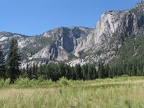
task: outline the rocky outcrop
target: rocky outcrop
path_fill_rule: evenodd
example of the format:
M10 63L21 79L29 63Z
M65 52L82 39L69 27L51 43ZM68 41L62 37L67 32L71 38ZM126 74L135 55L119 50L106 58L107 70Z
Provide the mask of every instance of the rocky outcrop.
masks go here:
M87 36L87 38L80 43L75 50L74 54L78 57L79 57L85 53L86 53L83 59L88 63L93 62L103 61L106 63L112 59L112 58L116 57L117 51L121 46L123 42L128 38L126 37L142 35L143 34L142 30L144 30L144 3L143 1L139 3L135 6L135 7L129 10L117 11L112 11L104 12L101 17L97 24L95 29L92 33Z
M94 51L97 50L101 49L102 47L106 47L110 46L108 45L114 33L116 33L116 32L120 25L122 21L122 19L127 12L128 11L108 11L110 12L106 12L102 14L101 18L96 25L96 27L94 31L92 32L94 33L89 34L86 39L81 42L75 51L75 55L78 56L79 56L78 53L79 55L81 51L85 52L91 49L92 47Z
M86 38L88 34L90 34L93 30L93 29L81 27L62 27L60 28L55 29L52 31L53 30L44 33L42 36L46 37L50 37L54 38L55 42L57 45L57 46L61 46L62 47L68 52L72 52L82 40Z

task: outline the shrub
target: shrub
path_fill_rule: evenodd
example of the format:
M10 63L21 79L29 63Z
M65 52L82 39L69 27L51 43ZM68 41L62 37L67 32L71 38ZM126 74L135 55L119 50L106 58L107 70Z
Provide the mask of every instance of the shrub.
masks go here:
M64 77L62 77L59 81L60 84L64 86L65 86L69 85L69 81Z
M9 78L5 80L4 79L0 79L0 87L5 87L9 85L10 79Z
M31 85L30 84L30 80L27 78L20 78L16 80L15 84L19 86L20 87L30 87Z
M0 87L6 86L5 85L5 83L3 79L0 79Z

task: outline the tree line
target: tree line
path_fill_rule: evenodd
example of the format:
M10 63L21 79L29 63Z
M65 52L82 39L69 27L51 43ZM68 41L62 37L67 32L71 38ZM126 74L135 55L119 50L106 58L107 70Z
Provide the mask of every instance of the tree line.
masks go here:
M107 64L102 63L102 62L90 64L86 64L81 66L80 64L76 64L75 66L70 66L67 64L66 64L63 62L56 63L52 62L44 65L38 66L34 64L31 67L28 63L27 66L28 67L21 69L19 69L21 57L19 52L17 40L12 40L9 47L8 54L6 60L5 60L1 46L0 48L0 78L2 78L5 80L6 78L10 78L10 84L14 82L17 78L22 77L22 78L37 79L41 78L46 79L51 79L52 81L56 81L63 77L67 78L69 80L92 80L100 78L111 78L124 75L135 76L143 76L144 74L144 63L141 59L141 61L135 61L131 63L123 63L122 65L110 66Z
M96 63L90 64L86 64L81 66L80 64L76 64L75 66L68 66L70 65L63 63L65 62L61 62L57 63L50 63L43 65L42 65L39 67L35 65L34 65L30 67L25 68L21 70L21 74L20 76L24 78L35 79L43 78L44 79L51 79L52 81L56 81L63 77L67 78L69 80L92 80L100 78L111 78L120 76L124 75L133 76L144 76L144 67L142 62L135 62L132 64L124 64L120 66L112 67L111 67L107 64L105 64L101 62L97 64Z

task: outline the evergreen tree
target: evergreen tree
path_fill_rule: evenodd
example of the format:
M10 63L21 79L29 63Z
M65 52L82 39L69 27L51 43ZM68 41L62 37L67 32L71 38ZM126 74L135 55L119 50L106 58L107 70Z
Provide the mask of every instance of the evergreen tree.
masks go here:
M83 76L81 72L81 68L80 64L76 64L75 69L76 75L76 79L79 80L83 78Z
M0 77L3 78L4 78L4 81L6 77L5 74L5 62L3 52L1 46L0 47Z
M89 64L88 67L88 77L87 75L88 80L91 80L96 78L95 75L96 74L95 70L95 66L93 64Z
M58 65L60 76L61 77L67 76L66 75L66 67L65 63L61 62L59 62Z
M41 64L40 67L38 69L38 76L40 76L44 75L43 70L43 66ZM45 71L48 71L46 69L45 67Z
M28 70L28 78L31 80L33 77L33 73L32 69L33 71L32 67L29 67Z
M17 40L15 40L13 39L10 44L9 50L8 53L7 61L8 65L8 71L10 79L10 84L13 83L14 83L14 82L18 77L20 74L19 68L20 64L20 53L19 52Z
M131 76L134 76L135 74L135 66L133 64L131 72Z
M26 65L26 71L28 76L29 75L29 66L27 62L27 65ZM27 61L28 62L28 61Z
M38 79L37 67L34 63L32 69L33 73L33 77L36 79Z
M72 79L75 80L76 80L77 76L76 74L75 67L71 67L72 73Z
M109 73L110 69L108 63L105 67L105 78L109 77Z
M140 76L140 72L141 74L139 67L137 67L137 74L135 75Z
M72 70L70 66L66 64L65 68L66 70L66 78L69 79L67 80L72 79Z
M98 68L98 78L104 78L105 71L104 68L104 64L103 63L99 63Z
M47 68L47 77L53 81L56 81L60 79L58 78L60 78L58 65L54 63L49 63L46 68Z
M93 71L91 65L89 63L88 67L88 71L87 78L89 81L91 79L92 71Z
M93 74L94 74L92 78L95 79L97 78L97 73L95 65L93 65Z
M20 76L23 78L27 78L28 76L27 71L24 67L22 70L21 68L21 72Z
M88 64L86 64L82 66L82 69L83 79L86 80L88 79Z

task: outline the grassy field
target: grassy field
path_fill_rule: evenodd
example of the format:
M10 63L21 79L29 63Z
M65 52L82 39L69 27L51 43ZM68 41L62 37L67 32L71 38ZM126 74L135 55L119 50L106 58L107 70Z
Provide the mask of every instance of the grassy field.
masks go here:
M30 81L27 79L20 79L13 85L8 85L8 80L5 82L1 80L0 83L0 108L144 108L144 77L118 77L120 78L108 79L99 79L91 81L69 81L63 78L60 81L56 82L39 80L39 81L32 80Z

